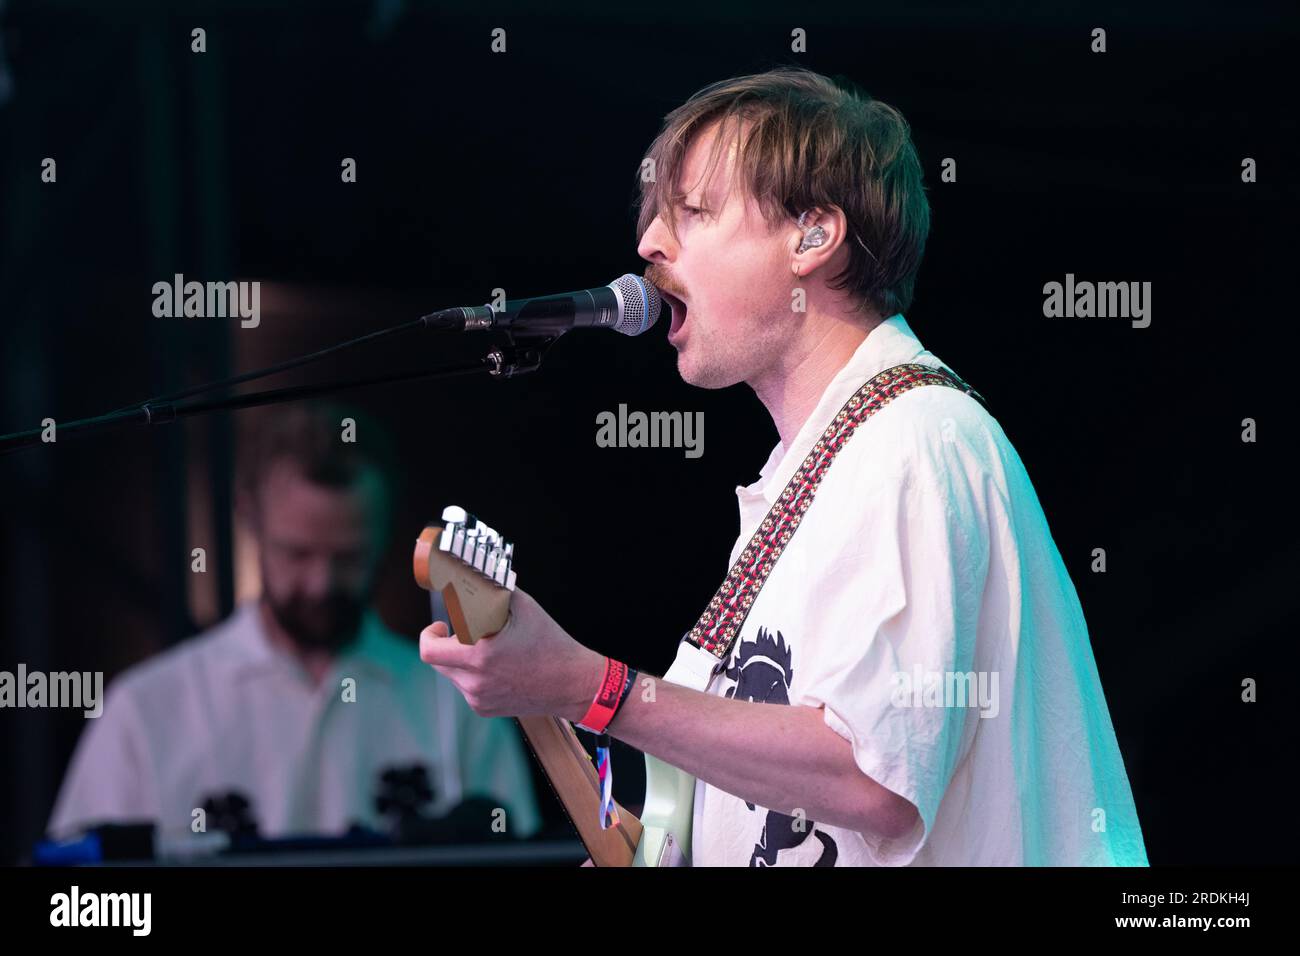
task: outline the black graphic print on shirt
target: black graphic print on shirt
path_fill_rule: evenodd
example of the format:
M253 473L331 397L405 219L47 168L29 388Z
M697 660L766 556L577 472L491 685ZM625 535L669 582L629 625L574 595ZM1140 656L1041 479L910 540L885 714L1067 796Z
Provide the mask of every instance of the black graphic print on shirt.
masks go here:
M779 630L774 637L760 626L753 641L741 641L733 653L725 676L736 682L725 694L728 698L764 703L789 704L789 689L792 678L792 651ZM837 844L829 835L816 829L814 821L804 821L802 827L796 827L794 816L766 810L766 817L759 841L754 848L749 865L753 867L778 865L780 851L800 846L812 835L822 844L823 850L814 867L834 866L838 856ZM761 809L746 801L746 805L752 812Z

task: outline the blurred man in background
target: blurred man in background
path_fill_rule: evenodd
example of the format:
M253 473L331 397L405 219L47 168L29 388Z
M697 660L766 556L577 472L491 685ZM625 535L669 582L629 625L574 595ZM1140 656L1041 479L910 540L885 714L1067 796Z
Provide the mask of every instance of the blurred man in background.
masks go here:
M412 642L389 631L367 605L386 538L391 504L383 442L375 426L338 407L295 404L273 409L242 450L236 509L256 540L262 593L206 632L120 674L109 688L102 717L91 722L77 745L48 826L55 837L101 821L153 820L165 831L191 830L199 810L226 812L234 802L263 836L340 833L354 823L380 828L376 798L385 780L427 777L433 796L424 812L439 816L469 797L485 797L506 815L484 813L483 830L527 837L540 827L527 759L511 721L477 717L450 683L421 665Z

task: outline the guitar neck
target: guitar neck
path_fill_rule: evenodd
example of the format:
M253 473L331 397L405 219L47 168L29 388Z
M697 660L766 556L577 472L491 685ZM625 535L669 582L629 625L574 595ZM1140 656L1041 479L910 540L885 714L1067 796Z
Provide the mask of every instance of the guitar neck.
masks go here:
M642 834L642 825L636 817L616 804L620 823L605 830L599 826L600 790L598 773L591 759L570 724L561 718L541 715L516 718L527 742L596 866L631 866Z

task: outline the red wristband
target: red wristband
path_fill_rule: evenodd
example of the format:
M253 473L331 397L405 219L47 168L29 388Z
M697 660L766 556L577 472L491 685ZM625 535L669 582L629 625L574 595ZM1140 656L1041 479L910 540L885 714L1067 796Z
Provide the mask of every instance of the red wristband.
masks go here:
M617 711L627 683L628 668L626 664L607 657L604 675L600 688L587 712L578 725L582 729L595 733L604 733Z

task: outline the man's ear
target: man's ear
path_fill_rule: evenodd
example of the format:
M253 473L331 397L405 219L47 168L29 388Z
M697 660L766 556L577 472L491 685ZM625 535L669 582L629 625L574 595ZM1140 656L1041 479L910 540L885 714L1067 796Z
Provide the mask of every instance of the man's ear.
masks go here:
M822 267L832 259L848 238L847 220L842 210L836 206L810 208L804 218L802 228L796 224L793 229L791 249L791 272L797 276L803 277ZM799 251L806 237L809 241L803 252Z
M258 518L256 497L253 491L244 483L237 483L234 489L234 508L236 519L250 530L256 532L258 528Z

